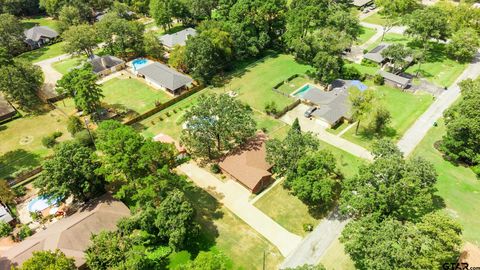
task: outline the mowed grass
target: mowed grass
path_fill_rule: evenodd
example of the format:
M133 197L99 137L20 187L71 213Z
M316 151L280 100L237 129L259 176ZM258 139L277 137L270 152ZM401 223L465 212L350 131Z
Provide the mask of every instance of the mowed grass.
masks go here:
M266 269L278 269L278 266L284 258L276 248L244 222L226 208L219 204L217 200L211 196L205 191L197 187L191 187L186 193L187 197L193 202L197 212L197 220L201 226L202 239L200 243L201 250L209 250L217 252L221 252L229 257L231 261L230 269L262 269L263 265L263 254L265 251L266 257ZM170 256L170 264L169 269L175 269L180 265L184 264L192 255L184 251Z
M337 238L330 246L322 257L320 263L324 265L326 269L333 270L354 270L356 269L353 262L348 254L346 254L345 250L343 245Z
M429 94L421 93L411 94L413 93L404 92L399 89L385 85L381 86L375 85L370 81L365 82L371 90L374 90L381 103L391 113L391 121L389 125L389 129L384 135L394 140L398 140L414 122L430 105L433 101L433 97ZM363 121L360 125L358 135L355 134L356 127L349 129L342 137L367 148L370 148L375 138L373 136L367 129L367 121Z
M59 30L58 21L53 19L54 18L43 16L31 16L33 17L28 17L21 19L21 23L24 29L28 29L31 28L35 26L46 26L58 32Z
M14 173L25 168L39 166L41 163L42 158L52 153L52 150L46 148L42 145L41 140L44 136L50 135L54 132L59 131L64 134L56 141L62 141L70 138L70 135L66 129L67 118L57 110L53 110L44 114L38 115L31 115L22 117L11 121L0 126L0 179L10 176Z
M158 90L153 88L136 78L113 78L102 84L103 95L105 96L102 101L113 107L122 107L140 114L145 112L155 107L155 102L165 102L173 98L162 90Z
M298 64L291 56L285 55L278 55L274 56L268 56L244 68L240 68L232 75L230 80L225 86L215 88L211 87L203 90L138 123L134 126L148 137L152 137L159 133L165 133L179 140L182 129L183 117L186 109L195 104L202 95L214 93L219 94L234 91L238 94L237 98L241 101L251 106L254 113L254 118L257 122L257 128L266 130L267 134L272 133L272 136L278 137L282 137L286 134L287 130L284 123L269 116L264 113L264 107L267 102L274 101L279 110L295 101L294 99L286 97L272 90L273 86L279 82L295 74L301 74L308 70L309 66Z
M73 57L72 58L64 59L64 60L53 63L52 66L55 70L62 74L66 74L67 73L74 68L80 66L85 59L86 58Z
M362 21L364 22L379 25L385 25L387 21L384 17L385 16L380 15L379 12L377 12L367 17Z
M317 225L326 214L310 210L309 207L283 187L282 183L278 183L254 204L255 206L274 220L286 229L293 233L303 236L307 234L303 228L303 224L308 224ZM353 177L358 171L359 167L365 163L364 161L346 152L325 143L320 142L320 148L331 152L337 160L337 164L345 177Z
M446 207L444 211L451 216L461 224L463 228L463 239L480 247L480 219L476 218L480 212L480 181L470 169L465 167L455 165L443 159L442 153L435 149L434 143L440 140L445 133L445 126L443 120L440 120L437 127L432 127L413 153L412 156L419 156L424 158L431 162L434 166L438 175L436 187L437 193L444 201Z
M374 29L362 26L361 27L361 33L358 37L355 43L358 45L360 45L364 43L370 39L376 32L376 30Z
M41 48L26 52L16 57L16 58L25 60L32 63L40 62L41 61L59 56L65 53L63 50L63 42L59 42L48 46L41 47Z
M288 95L292 94L295 91L299 88L307 83L312 82L311 80L305 77L301 76L294 78L291 80L287 82L286 80L277 90Z
M373 76L377 73L380 68L379 66L373 67L360 64L352 62L346 62L344 66L347 67L353 67L357 69L360 73L369 75Z

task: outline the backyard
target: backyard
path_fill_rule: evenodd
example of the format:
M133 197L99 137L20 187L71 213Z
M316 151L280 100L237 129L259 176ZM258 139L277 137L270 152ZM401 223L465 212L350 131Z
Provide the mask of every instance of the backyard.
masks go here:
M438 175L436 187L438 195L442 198L445 205L444 211L458 221L463 226L463 239L478 246L480 245L480 219L471 217L476 217L480 211L480 181L473 172L469 168L459 165L455 165L443 159L442 153L435 149L434 144L441 139L445 132L445 126L443 120L440 120L437 127L432 127L425 137L415 150L412 155L423 157L433 164Z
M59 56L65 53L63 50L63 42L59 42L48 46L41 47L41 48L26 52L16 57L18 59L22 59L32 63L40 62L41 61Z
M375 85L370 81L364 82L375 92L380 101L391 114L391 122L385 136L395 140L399 139L404 133L414 122L430 105L433 101L433 97L431 95L423 93L415 93L415 94L404 92L399 89L385 85L381 86ZM342 137L347 139L366 148L370 148L372 143L375 138L372 133L367 130L365 121L361 122L358 135L355 134L355 127L348 130Z
M24 29L28 29L38 25L39 26L46 26L58 32L59 31L58 22L58 21L50 17L40 16L34 16L30 17L26 17L20 20Z
M22 117L11 121L0 126L0 158L0 179L5 178L23 169L39 166L44 157L52 153L52 150L46 148L42 145L41 140L44 136L50 135L57 130L64 134L57 140L62 141L71 137L66 128L67 117L58 110L53 110L46 113L38 115L31 115Z
M229 257L233 263L228 269L262 269L264 251L266 256L265 264L267 269L277 269L283 257L276 248L244 222L224 207L219 204L216 200L205 191L197 187L191 187L187 192L187 197L196 202L195 207L197 211L197 220L201 225L201 232L203 236L199 244L200 250L209 250L221 252ZM170 262L169 269L175 269L186 262L191 257L190 253L186 251L173 254L170 258Z

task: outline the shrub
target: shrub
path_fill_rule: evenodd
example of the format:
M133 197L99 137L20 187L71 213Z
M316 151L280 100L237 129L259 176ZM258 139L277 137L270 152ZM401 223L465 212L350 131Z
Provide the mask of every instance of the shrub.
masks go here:
M375 75L373 80L376 85L383 85L384 83L384 78L379 74L377 74Z
M265 104L265 108L264 109L266 113L270 115L274 115L278 112L276 103L274 102L276 101L273 101L269 102Z
M86 131L85 129L83 130L78 132L74 135L74 139L79 143L84 146L90 147L93 146L92 138L91 138L89 133L87 129ZM91 135L94 136L94 134Z
M78 117L74 116L70 116L68 119L67 124L67 128L68 132L72 135L74 135L84 129L84 127L81 121Z
M363 74L356 68L352 66L345 66L342 70L342 75L343 79L350 80L363 80L364 78Z
M3 221L0 221L0 237L6 237L8 236L12 233L13 229L9 224Z
M314 226L312 224L308 223L304 223L303 226L303 228L305 232L309 232L313 231Z
M171 113L170 115L170 112L167 111L166 113L166 117L170 117Z
M12 189L13 194L14 192L15 197L22 197L26 195L26 190L25 186L21 185L17 186L13 188Z
M368 49L364 49L363 52L363 54L366 54L370 51Z
M41 141L43 146L47 148L51 148L55 146L57 144L56 137L55 139L52 135L48 135L48 136L43 137Z
M378 64L374 62L373 62L370 60L364 58L363 60L362 58L361 65L369 67L378 67Z
M220 173L220 168L218 164L215 163L210 166L210 170L211 172L216 174Z
M59 131L55 131L57 132L52 133L52 137L56 139L62 136L63 134L63 133Z
M477 166L472 166L471 168L474 173L478 176L480 177L480 164L475 165Z
M23 240L28 237L32 235L32 231L29 227L28 225L24 224L24 226L23 224L18 232L17 236L20 241Z

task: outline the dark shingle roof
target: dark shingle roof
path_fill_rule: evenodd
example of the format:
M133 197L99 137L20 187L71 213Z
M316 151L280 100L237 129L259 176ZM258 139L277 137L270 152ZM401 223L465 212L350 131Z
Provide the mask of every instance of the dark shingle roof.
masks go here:
M153 62L139 69L138 68L138 73L145 76L145 77L159 85L164 87L173 91L184 86L189 84L193 82L193 79L173 69L172 69L165 65L157 62Z
M24 31L24 34L27 41L30 40L36 42L37 42L42 38L47 38L52 39L57 37L58 33L52 29L46 26L36 26Z
M191 28L187 28L185 29L180 31L172 34L168 34L164 35L159 38L163 45L172 48L176 45L184 46L189 36L196 36L197 33L195 29Z
M405 77L400 76L395 74L380 70L378 73L379 74L385 79L400 85L405 86L409 84L410 83L410 79Z
M125 63L124 61L114 56L106 55L108 56L104 56L100 57L96 56L92 59L88 61L92 64L94 74L95 73L98 73L107 69L109 69L115 66Z

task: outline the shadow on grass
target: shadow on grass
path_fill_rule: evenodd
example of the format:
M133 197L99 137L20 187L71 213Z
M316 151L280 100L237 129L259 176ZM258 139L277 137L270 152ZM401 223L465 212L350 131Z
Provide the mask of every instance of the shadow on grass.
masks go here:
M0 156L0 178L13 178L13 174L23 169L35 167L41 165L41 157L38 155L27 151L23 149L18 149L16 150L10 151Z
M370 128L361 126L359 129L358 134L353 133L355 134L353 135L358 136L363 140L368 140L366 141L376 140L384 138L393 138L397 135L397 131L391 127L387 127L382 131L378 133L374 131Z
M196 209L196 220L200 226L200 235L196 240L191 242L188 250L194 258L201 251L209 251L216 243L216 239L219 235L218 229L213 222L215 220L221 219L224 214L221 209L221 205L217 200L204 190L192 184L187 186L184 191L187 197Z
M45 46L40 48L26 52L20 55L19 58L23 59L27 61L32 62L36 60L41 57L49 51L49 46Z

